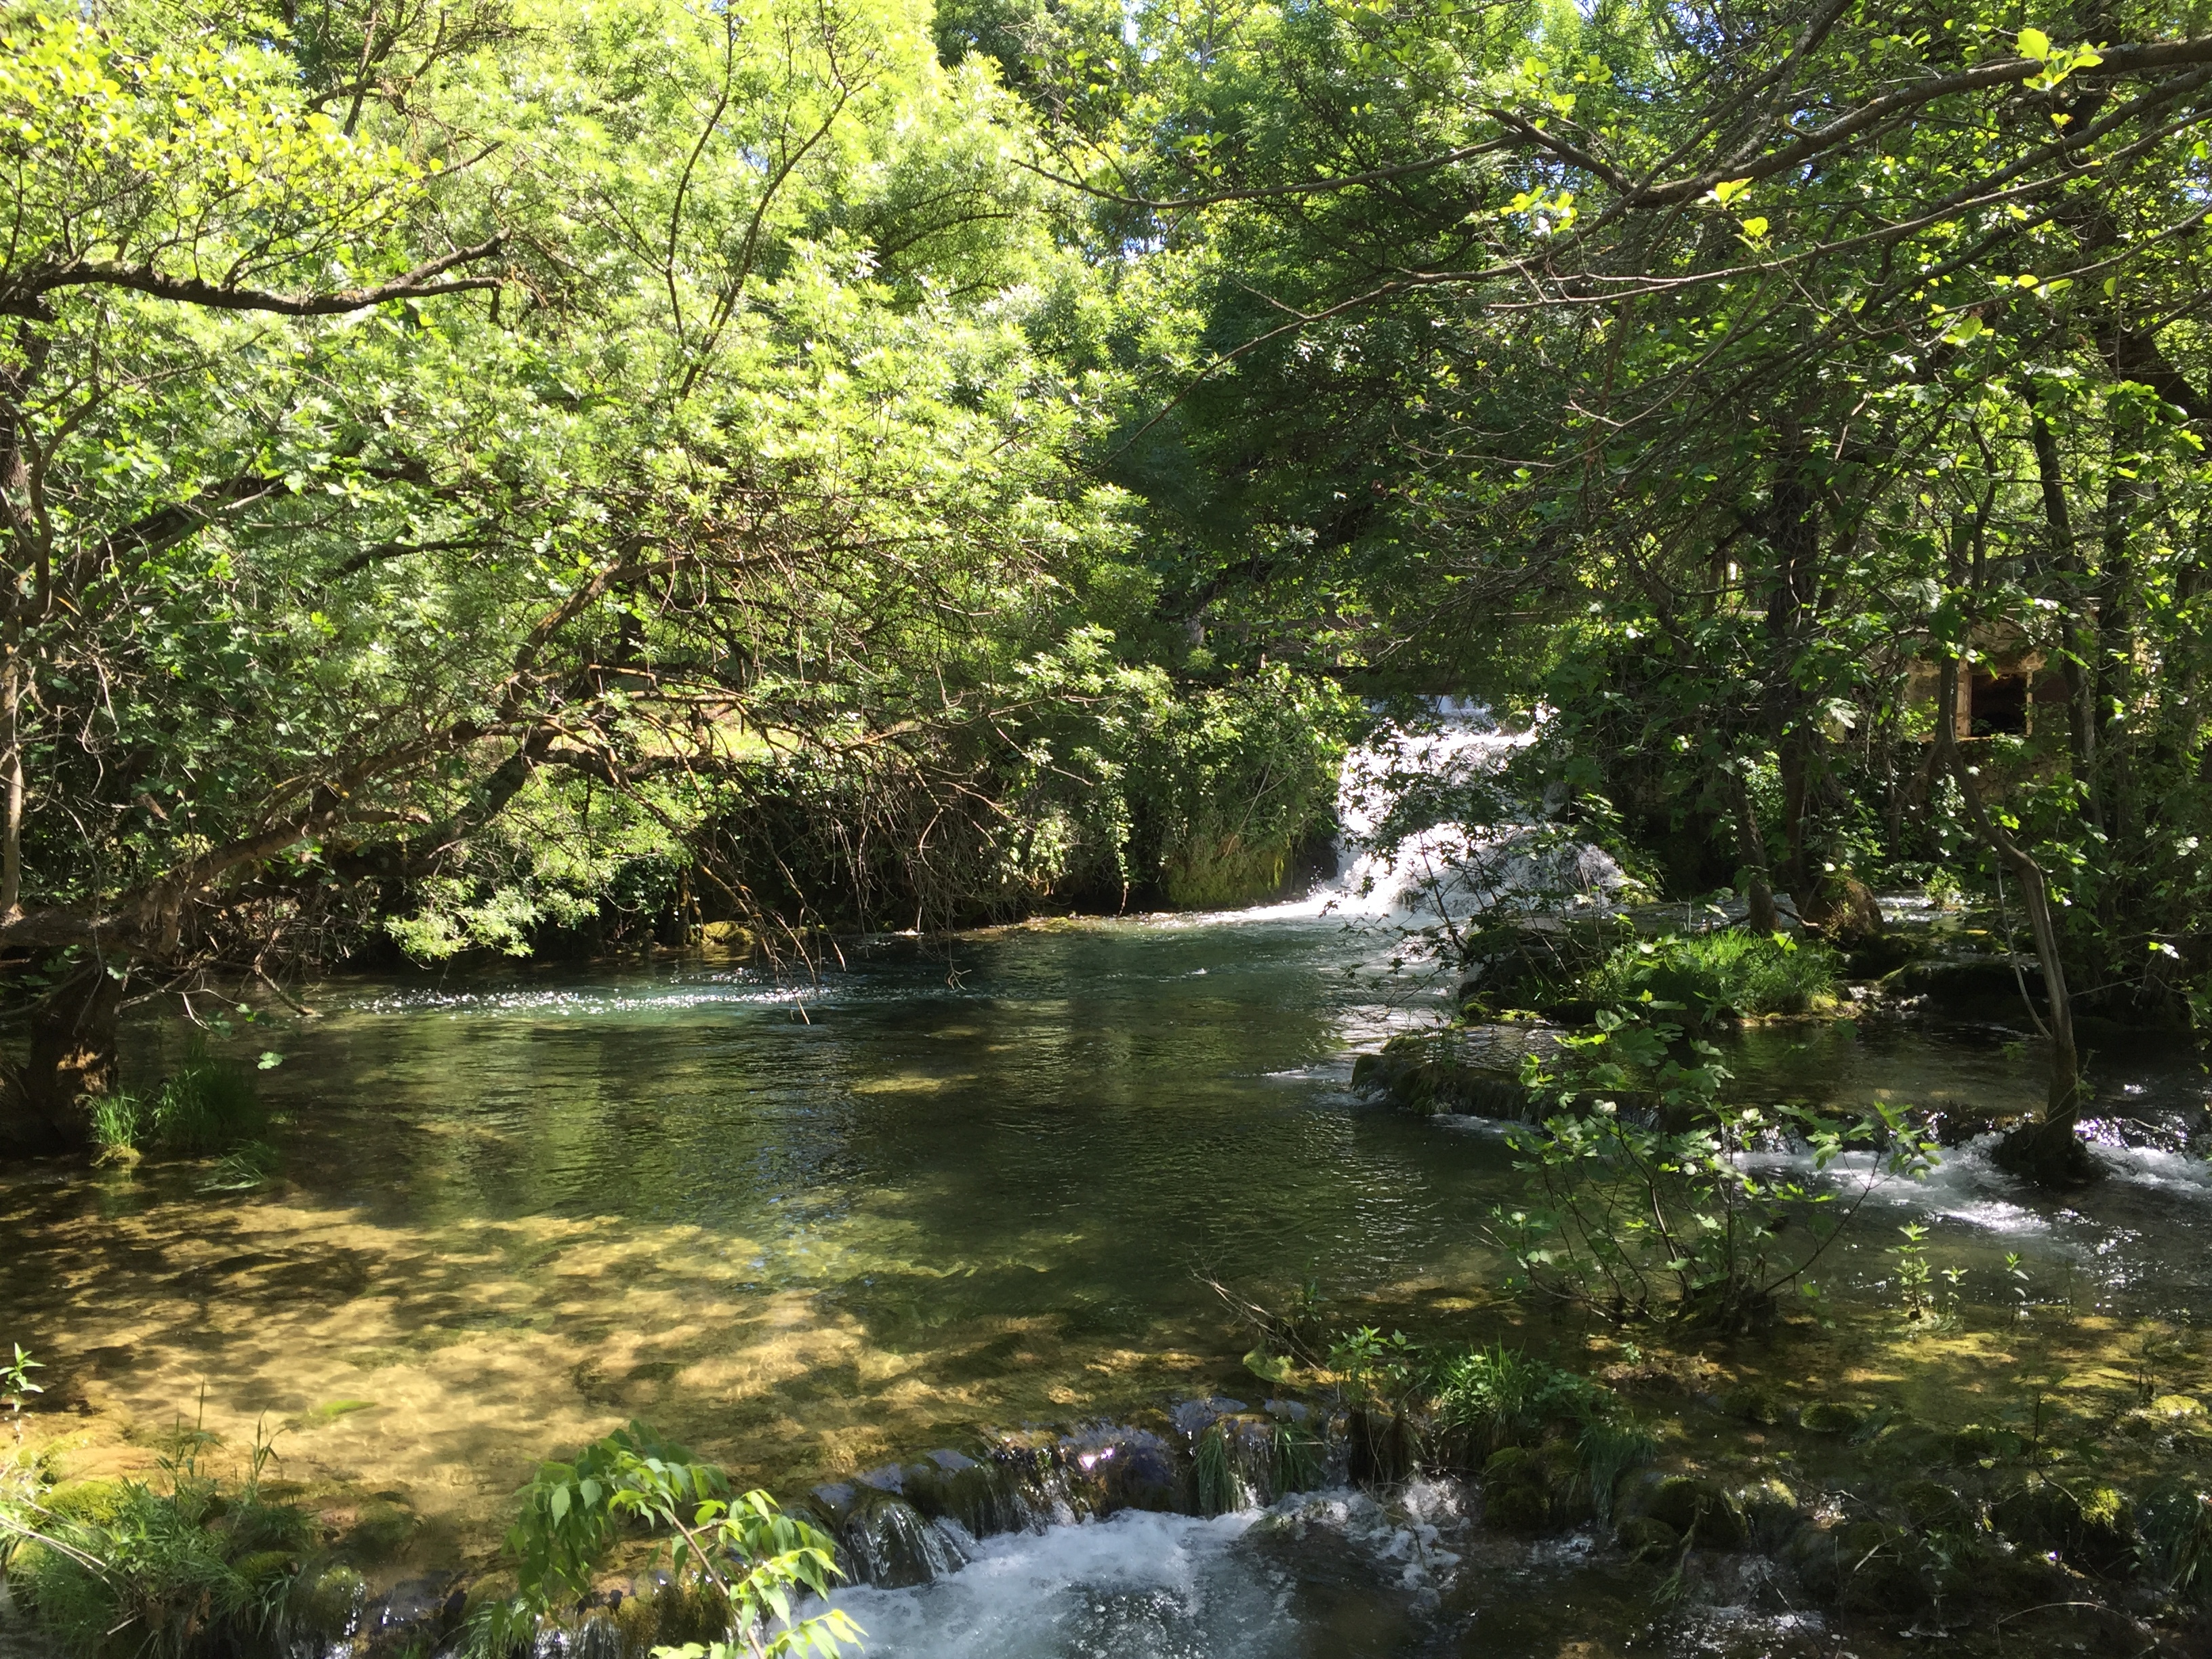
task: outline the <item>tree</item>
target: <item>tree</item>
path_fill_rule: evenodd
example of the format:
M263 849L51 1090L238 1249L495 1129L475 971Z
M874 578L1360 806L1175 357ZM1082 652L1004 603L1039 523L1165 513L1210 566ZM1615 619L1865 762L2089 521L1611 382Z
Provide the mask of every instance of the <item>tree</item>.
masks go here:
M1004 100L981 72L940 70L912 12L855 2L699 17L653 4L527 18L531 57L502 35L477 52L453 52L428 12L362 55L408 73L342 79L324 31L141 45L167 13L94 23L33 9L12 21L4 93L17 222L0 286L16 323L4 363L9 551L7 945L46 987L3 1124L18 1145L82 1142L84 1096L113 1085L116 1009L129 975L183 985L216 963L255 971L402 910L419 945L477 937L489 911L535 902L478 878L502 815L524 804L590 823L590 790L613 791L630 835L673 846L732 799L810 769L883 766L951 799L973 783L956 739L988 731L1029 693L1017 669L1080 619L1078 584L1113 560L1115 503L1066 465L1086 405L1028 343L1021 308L1056 280L1055 245L1018 213L1035 191L997 166Z

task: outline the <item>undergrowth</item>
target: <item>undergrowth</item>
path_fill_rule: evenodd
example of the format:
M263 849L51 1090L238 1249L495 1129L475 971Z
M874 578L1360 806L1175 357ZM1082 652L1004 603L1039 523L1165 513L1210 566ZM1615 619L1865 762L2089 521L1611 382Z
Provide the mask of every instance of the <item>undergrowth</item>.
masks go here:
M76 1659L280 1659L304 1643L319 1644L343 1636L357 1613L363 1587L357 1573L319 1560L306 1513L262 1496L262 1477L275 1455L267 1438L257 1434L242 1480L226 1482L208 1468L221 1440L203 1428L179 1425L155 1483L92 1480L49 1490L36 1473L20 1468L15 1480L0 1482L0 1559L15 1597L61 1652Z
M1835 994L1841 969L1836 953L1820 943L1724 929L1629 943L1616 949L1585 977L1583 994L1601 1005L1633 1004L1646 1000L1680 1006L1692 1024L1707 1024L1724 1016L1803 1013Z

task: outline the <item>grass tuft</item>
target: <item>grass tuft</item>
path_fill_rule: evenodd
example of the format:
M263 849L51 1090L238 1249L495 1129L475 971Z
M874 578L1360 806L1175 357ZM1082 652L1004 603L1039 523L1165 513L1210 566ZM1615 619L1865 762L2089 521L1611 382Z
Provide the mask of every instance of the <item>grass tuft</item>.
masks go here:
M211 1057L203 1040L194 1042L184 1065L163 1082L151 1103L151 1137L163 1149L195 1157L217 1153L258 1139L268 1127L268 1119L249 1074L242 1067Z
M1216 1516L1232 1512L1240 1507L1240 1493L1225 1425L1216 1420L1200 1434L1194 1449L1194 1467L1199 1509L1203 1515Z

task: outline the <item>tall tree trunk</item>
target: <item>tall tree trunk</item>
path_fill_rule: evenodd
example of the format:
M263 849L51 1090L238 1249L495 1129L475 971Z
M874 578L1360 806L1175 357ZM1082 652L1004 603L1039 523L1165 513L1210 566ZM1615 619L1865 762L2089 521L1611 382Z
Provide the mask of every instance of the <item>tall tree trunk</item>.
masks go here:
M1998 1150L1999 1163L2045 1186L2076 1186L2094 1179L2102 1172L2075 1133L2081 1106L2081 1079L2070 1006L2045 875L2041 867L1984 809L1978 781L1960 749L1951 721L1937 720L1936 747L1958 785L1969 823L2018 881L2029 916L2045 991L2051 1054L2045 1109L2040 1119L2009 1134ZM1947 706L1957 695L1958 662L1952 657L1942 664L1939 694Z
M2098 650L2079 613L2081 589L2077 546L2066 495L2062 459L2052 432L2040 412L2032 380L2022 386L2030 410L2030 434L2045 511L2049 568L2059 574L2067 589L2061 611L2061 671L2068 690L2067 708L2070 751L2075 778L2083 792L2085 817L2093 830L2104 827L2103 798L2100 775L2096 712Z
M1802 912L1811 896L1808 823L1815 733L1796 675L1816 590L1825 507L1812 446L1793 432L1777 459L1769 537L1778 554L1765 617L1768 654L1766 704L1767 736L1778 756L1784 795L1783 861L1778 873Z
M1748 907L1747 924L1753 933L1768 935L1779 931L1780 921L1771 884L1765 839L1742 773L1731 765L1723 772L1737 830L1738 856L1746 872L1746 888Z
M2148 418L2139 400L2122 398L2112 420L2102 553L2097 578L2098 631L2099 756L2103 775L2106 827L2118 854L2109 866L2116 874L2133 867L2136 817L2131 759L2135 735L2129 726L2134 690L2136 567L2133 556L2135 533L2148 514L2155 489L2139 464ZM2101 896L2100 913L2108 924L2113 923L2125 903L2122 880L2110 879Z
M17 626L10 622L0 665L0 916L13 917L19 914L21 902L21 834L25 802L25 781L21 723L24 671Z
M17 1154L81 1151L92 1145L90 1099L113 1091L118 1081L119 1011L125 985L121 969L96 960L79 967L58 983L31 1011L28 1051L25 1060L0 1089L0 1148Z

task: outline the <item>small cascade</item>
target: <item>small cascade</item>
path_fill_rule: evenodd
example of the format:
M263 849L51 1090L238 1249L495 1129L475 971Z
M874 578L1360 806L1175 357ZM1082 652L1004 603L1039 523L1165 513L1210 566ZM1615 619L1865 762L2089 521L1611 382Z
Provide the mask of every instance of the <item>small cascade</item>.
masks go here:
M1458 924L1492 910L1574 908L1614 902L1633 885L1616 861L1601 849L1574 837L1553 816L1559 801L1535 804L1513 799L1497 781L1511 754L1534 741L1538 727L1507 732L1481 706L1444 697L1436 700L1433 727L1389 726L1346 756L1340 772L1338 874L1303 901L1240 913L1251 919L1331 915L1419 927Z

